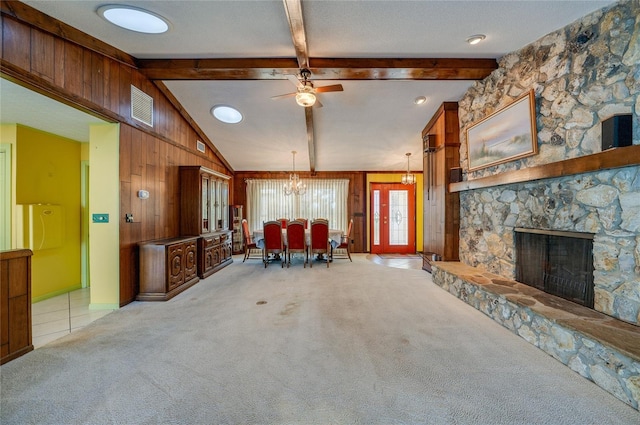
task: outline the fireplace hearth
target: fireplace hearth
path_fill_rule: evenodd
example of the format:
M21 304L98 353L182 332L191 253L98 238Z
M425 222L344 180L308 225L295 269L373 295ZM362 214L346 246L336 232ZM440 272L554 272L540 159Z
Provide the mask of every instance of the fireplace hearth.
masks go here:
M593 255L593 234L589 233L554 231L536 229L516 228L515 233L516 259L516 281L523 283L549 293L590 308L594 308Z

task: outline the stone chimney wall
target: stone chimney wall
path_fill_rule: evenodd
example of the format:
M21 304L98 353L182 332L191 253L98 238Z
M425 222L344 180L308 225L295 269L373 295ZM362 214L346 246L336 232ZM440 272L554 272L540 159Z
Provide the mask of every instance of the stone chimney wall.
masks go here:
M601 152L601 122L615 114L632 113L633 145L640 145L640 0L626 0L588 16L500 59L500 67L484 80L473 85L459 102L461 162L467 180ZM460 259L465 263L513 279L515 275L514 227L521 227L594 233L595 310L632 323L640 324L640 166L622 168L461 192ZM468 173L466 129L510 103L532 88L535 94L539 154Z

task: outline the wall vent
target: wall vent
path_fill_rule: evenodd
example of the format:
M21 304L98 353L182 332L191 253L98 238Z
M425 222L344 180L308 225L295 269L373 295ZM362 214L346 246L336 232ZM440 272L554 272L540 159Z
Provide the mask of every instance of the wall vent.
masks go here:
M142 122L147 125L153 127L153 98L134 86L132 84L131 89L131 114L132 118Z
M197 144L196 146L198 151L205 153L206 149L205 150L205 145L202 141L198 140L197 139Z

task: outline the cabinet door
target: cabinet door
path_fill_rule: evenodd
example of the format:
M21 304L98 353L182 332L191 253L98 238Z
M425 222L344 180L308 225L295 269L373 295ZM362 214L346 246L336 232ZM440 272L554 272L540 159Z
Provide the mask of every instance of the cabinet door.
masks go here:
M197 244L195 240L185 243L184 262L184 280L185 282L197 276Z
M211 249L211 260L214 267L219 265L221 262L221 247L222 246L218 245Z
M171 290L185 282L184 275L183 261L184 257L184 244L180 243L180 244L171 245L167 247L166 256L167 254L167 291Z
M211 230L211 185L212 183L208 176L203 174L201 177L201 209L202 207L201 216L202 216L201 231L203 233L209 233Z
M219 181L212 179L211 184L211 189L210 187L211 192L212 208L212 221L213 219L212 228L211 232L219 229L221 222L220 223L221 218L220 209L220 198Z
M232 258L232 245L230 240L223 244L222 259L222 261L225 261L231 258Z
M229 204L228 200L229 186L227 181L222 181L221 184L220 196L222 220L222 224L221 228L224 230L229 230L229 211L228 204Z

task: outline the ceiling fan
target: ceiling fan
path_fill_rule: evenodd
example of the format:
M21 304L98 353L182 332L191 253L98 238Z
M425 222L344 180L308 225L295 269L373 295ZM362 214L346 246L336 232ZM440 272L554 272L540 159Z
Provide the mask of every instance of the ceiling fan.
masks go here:
M297 92L270 97L273 99L277 99L295 96L297 102L300 106L307 107L315 106L318 107L322 107L322 105L316 98L316 93L340 91L343 91L343 87L341 84L337 84L326 86L316 88L310 80L311 72L306 68L300 70L301 81L294 75L289 74L285 76L297 87Z

